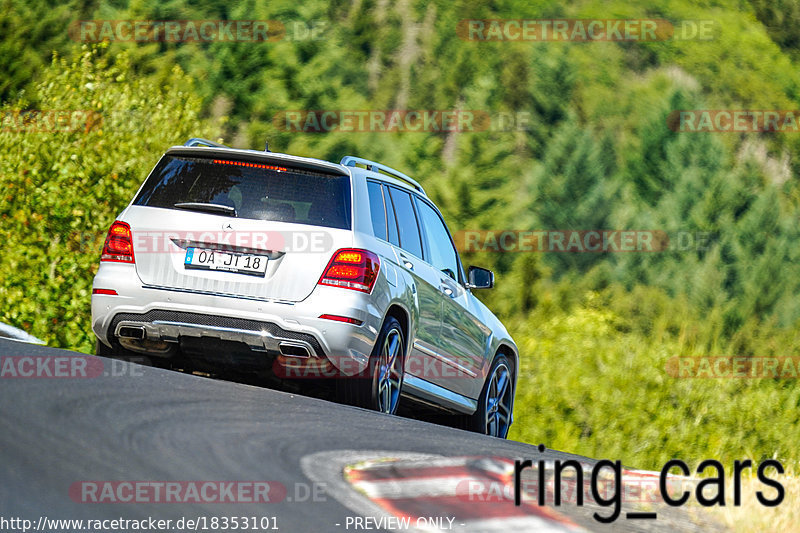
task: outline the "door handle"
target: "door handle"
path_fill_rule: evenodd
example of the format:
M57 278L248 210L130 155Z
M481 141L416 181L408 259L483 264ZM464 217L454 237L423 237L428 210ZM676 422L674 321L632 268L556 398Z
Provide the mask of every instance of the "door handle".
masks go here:
M408 260L409 259L402 255L400 255L400 258L403 264L407 269L412 270L413 270L414 266L412 262Z

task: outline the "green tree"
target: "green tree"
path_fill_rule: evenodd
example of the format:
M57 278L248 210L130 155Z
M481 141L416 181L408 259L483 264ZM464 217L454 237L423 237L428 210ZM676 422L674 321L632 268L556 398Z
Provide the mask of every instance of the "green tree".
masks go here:
M88 311L92 280L106 229L133 195L166 146L180 144L192 136L214 136L214 128L199 119L200 100L191 93L192 81L175 66L169 86L131 77L126 56L118 56L110 66L101 49L84 49L69 60L56 57L24 100L4 105L0 110L6 117L27 111L46 113L53 110L74 112L75 125L55 129L40 125L0 130L0 147L5 155L0 162L0 235L5 249L19 252L0 254L0 298L4 303L0 320L21 327L51 344L89 351L94 343Z

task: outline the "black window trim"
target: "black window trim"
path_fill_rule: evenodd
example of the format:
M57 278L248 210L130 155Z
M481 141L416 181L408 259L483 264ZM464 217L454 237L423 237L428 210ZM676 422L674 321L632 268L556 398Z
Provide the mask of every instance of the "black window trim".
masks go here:
M388 190L388 186L385 182L381 182L382 188L382 192L384 196L384 202L385 206L388 204L392 211L392 217L397 237L397 244L395 245L391 240L391 234L389 231L388 209L386 212L387 226L387 235L388 241L392 246L400 246L401 241L399 228L397 220L397 215L391 195Z

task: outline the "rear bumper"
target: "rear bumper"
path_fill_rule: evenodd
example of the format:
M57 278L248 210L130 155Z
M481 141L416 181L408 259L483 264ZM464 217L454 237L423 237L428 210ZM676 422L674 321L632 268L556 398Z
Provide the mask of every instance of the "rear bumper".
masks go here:
M300 359L326 359L344 375L353 375L366 367L383 318L383 309L372 295L334 287L317 286L310 296L300 302L278 302L198 293L164 288L143 286L136 273L134 264L102 263L94 280L93 289L114 289L118 295L92 294L92 329L101 342L111 346L113 336L141 334L146 340L176 343L186 337L200 338L207 337L244 343L253 351L275 356L281 354ZM359 325L319 318L323 314L339 315L362 321Z
M213 337L221 340L240 342L247 345L252 351L284 353L290 352L309 357L325 357L325 352L316 337L310 334L283 329L275 323L227 316L212 315L167 309L153 309L144 313L133 313L127 312L117 313L112 319L107 330L107 336L122 337L135 339L161 341L178 343L181 337Z

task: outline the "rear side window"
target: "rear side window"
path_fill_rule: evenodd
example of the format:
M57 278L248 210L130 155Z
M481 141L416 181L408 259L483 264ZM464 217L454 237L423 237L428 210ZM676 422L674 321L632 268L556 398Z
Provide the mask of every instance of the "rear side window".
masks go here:
M385 203L386 207L387 219L389 242L397 246L400 244L396 219L393 204L389 192L388 187L383 185Z
M382 188L379 183L368 181L367 183L370 209L374 236L387 241L386 209L385 211Z
M135 205L174 209L177 203L200 203L221 205L234 208L239 218L298 223L344 229L351 229L350 179L346 176L330 175L251 162L172 156L164 156L148 179L135 201Z
M398 225L401 248L418 257L423 257L419 228L411 197L409 193L400 190L393 187L389 187L394 207Z

